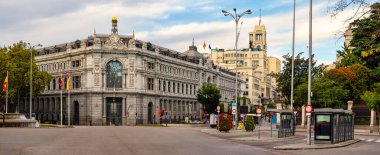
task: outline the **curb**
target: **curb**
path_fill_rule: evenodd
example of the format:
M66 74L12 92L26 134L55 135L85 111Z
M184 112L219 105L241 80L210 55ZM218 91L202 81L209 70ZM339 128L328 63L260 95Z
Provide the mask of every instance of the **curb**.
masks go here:
M278 146L273 147L273 149L278 150L301 150L318 149L326 149L337 148L344 147L357 143L361 141L360 139L355 139L353 140L352 140L336 144L325 144L319 145L313 144L315 145L310 145L310 147L286 147L286 145Z

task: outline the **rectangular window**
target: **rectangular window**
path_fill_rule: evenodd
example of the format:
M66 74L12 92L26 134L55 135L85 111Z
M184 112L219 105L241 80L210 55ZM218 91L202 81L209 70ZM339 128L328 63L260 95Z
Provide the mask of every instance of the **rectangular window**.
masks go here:
M154 70L154 66L155 68L154 63L150 62L149 62L147 63L148 67L148 70Z
M180 85L181 84L177 83L177 93L180 93Z
M148 78L147 80L147 84L148 90L154 90L154 79L152 78Z
M163 81L163 90L165 93L166 89L166 81Z
M159 80L159 85L158 83L159 87L159 91L161 91L161 80Z
M253 60L252 63L252 67L258 67L259 65L259 60Z
M80 88L81 86L81 76L74 76L73 79L73 88Z
M171 83L172 82L168 81L168 92L171 92Z

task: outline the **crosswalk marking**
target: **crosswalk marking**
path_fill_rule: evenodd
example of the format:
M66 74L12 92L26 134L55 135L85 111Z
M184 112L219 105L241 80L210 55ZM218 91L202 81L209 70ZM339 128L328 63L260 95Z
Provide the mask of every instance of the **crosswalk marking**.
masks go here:
M361 141L366 142L370 142L368 143L373 142L380 143L380 139L376 139L368 138L369 139L363 138L359 138Z
M371 142L375 140L373 139L370 139L366 140L366 142Z
M376 141L376 142L380 142L380 139Z

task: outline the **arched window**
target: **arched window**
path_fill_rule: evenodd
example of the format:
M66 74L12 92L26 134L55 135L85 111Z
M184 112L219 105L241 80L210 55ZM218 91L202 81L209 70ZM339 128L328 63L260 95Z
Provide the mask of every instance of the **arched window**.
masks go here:
M108 88L114 88L112 87L118 88L122 88L122 64L118 61L113 60L113 61L108 62L107 65L106 69L107 75L107 83L106 83Z

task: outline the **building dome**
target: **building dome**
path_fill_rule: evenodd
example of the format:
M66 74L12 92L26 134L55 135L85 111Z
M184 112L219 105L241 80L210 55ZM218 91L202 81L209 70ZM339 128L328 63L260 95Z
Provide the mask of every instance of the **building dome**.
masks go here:
M189 57L199 58L203 58L203 55L197 51L197 48L194 44L194 39L193 42L191 46L189 46L189 50L185 51L183 54Z

